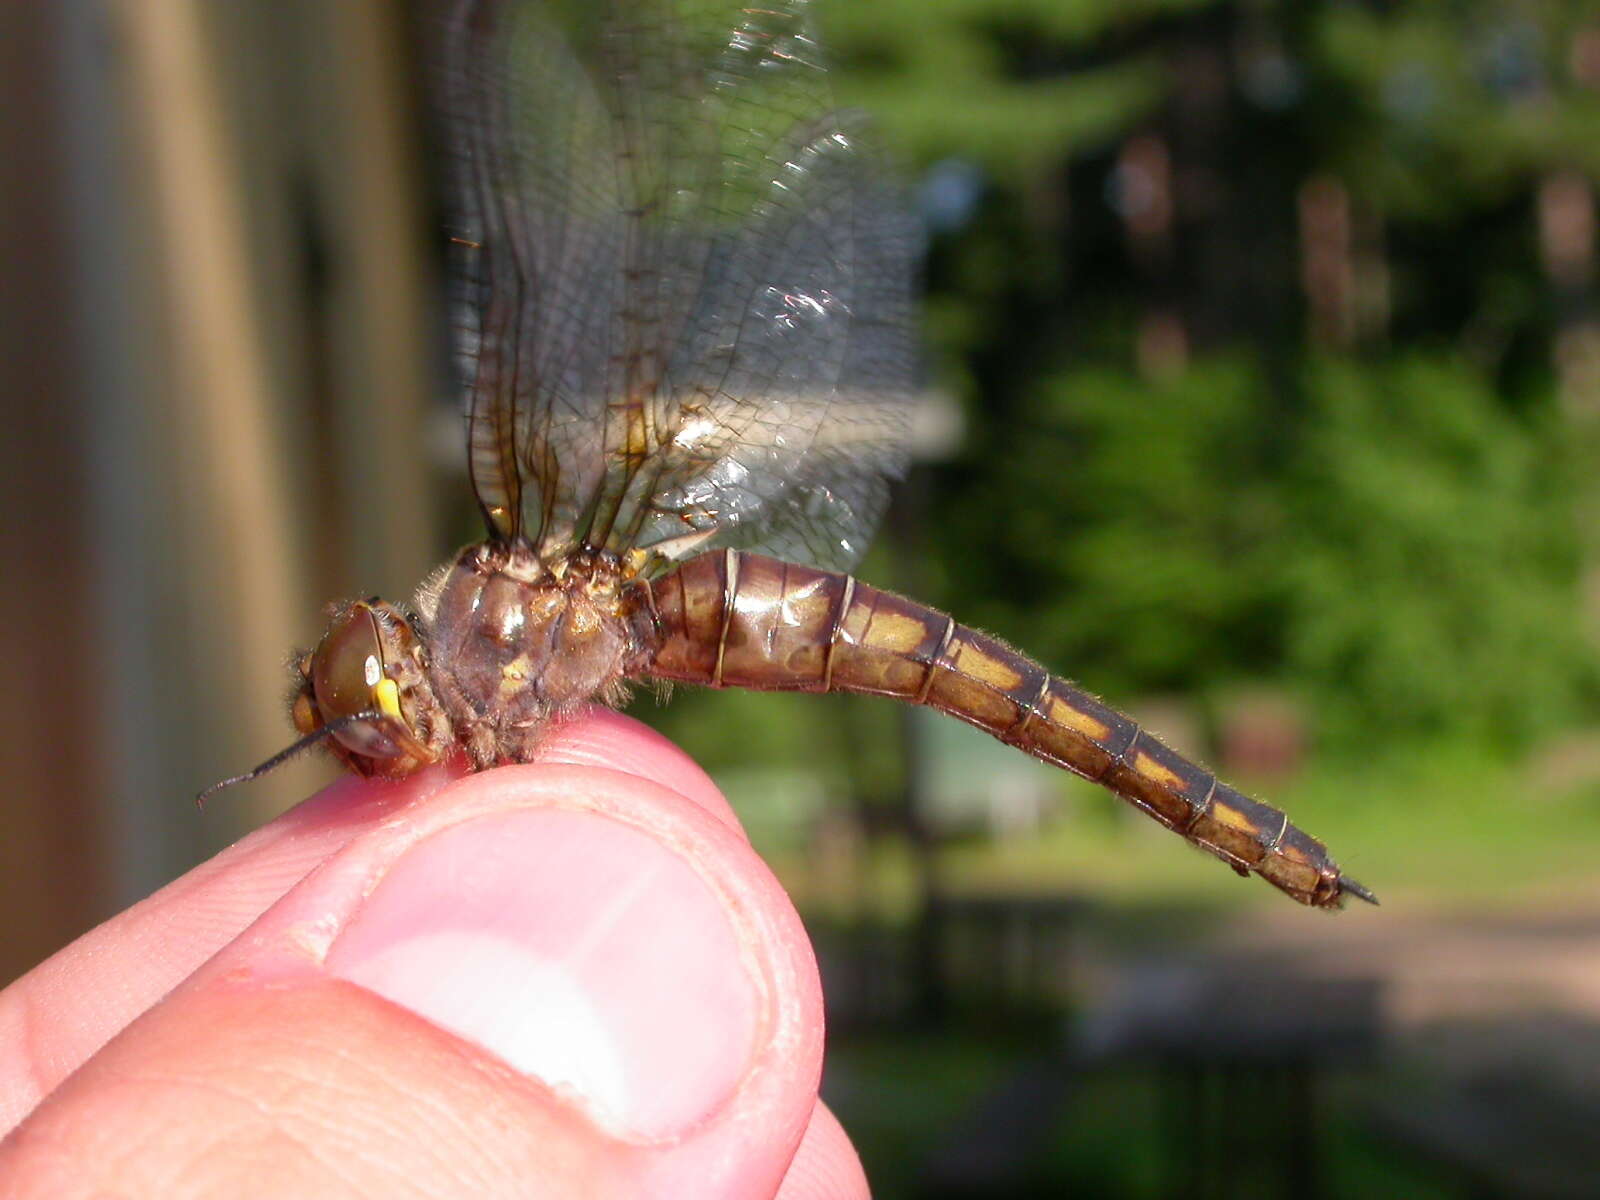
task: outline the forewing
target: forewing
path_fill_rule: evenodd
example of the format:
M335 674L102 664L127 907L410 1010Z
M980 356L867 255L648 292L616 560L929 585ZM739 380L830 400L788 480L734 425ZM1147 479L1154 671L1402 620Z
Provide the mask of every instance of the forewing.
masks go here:
M915 359L911 289L919 238L898 190L879 167L858 117L833 111L805 0L784 0L748 10L724 3L612 3L571 9L526 3L466 3L453 12L442 94L455 165L456 222L463 249L456 277L474 485L493 529L504 537L524 533L555 553L575 543L648 548L663 559L729 544L838 567L855 560L882 509L886 480L903 469Z
M553 521L560 504L599 476L607 322L622 261L621 166L613 153L611 120L548 10L541 5L463 0L448 7L438 34L443 47L432 80L440 116L440 142L448 161L449 222L455 242L451 263L452 313L468 419L468 462L476 495L493 532L508 537L525 533L525 500L536 532Z

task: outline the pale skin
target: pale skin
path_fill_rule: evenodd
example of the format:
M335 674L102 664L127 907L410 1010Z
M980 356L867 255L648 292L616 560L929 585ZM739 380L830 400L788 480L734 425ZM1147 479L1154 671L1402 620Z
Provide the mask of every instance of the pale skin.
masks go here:
M15 1198L260 1196L379 1197L702 1197L859 1200L869 1192L850 1140L819 1099L823 1009L812 949L787 897L749 845L728 803L690 759L640 724L599 711L551 732L534 764L469 775L439 767L394 785L352 779L336 784L75 942L0 993L0 1194Z

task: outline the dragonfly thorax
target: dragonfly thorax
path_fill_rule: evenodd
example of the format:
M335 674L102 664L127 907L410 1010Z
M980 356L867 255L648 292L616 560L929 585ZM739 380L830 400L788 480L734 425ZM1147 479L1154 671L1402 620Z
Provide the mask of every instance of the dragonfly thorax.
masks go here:
M628 570L614 554L584 551L547 563L526 543L488 543L467 548L417 599L427 621L429 670L434 702L477 767L526 759L544 724L594 701L617 705L626 697L625 677L647 658L655 643L653 623Z

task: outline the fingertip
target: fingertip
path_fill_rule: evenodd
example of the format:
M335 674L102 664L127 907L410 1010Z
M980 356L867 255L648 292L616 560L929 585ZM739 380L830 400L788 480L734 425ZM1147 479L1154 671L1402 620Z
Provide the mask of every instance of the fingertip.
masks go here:
M168 1161L230 1155L242 1143L275 1171L278 1139L292 1171L337 1157L353 1127L384 1157L429 1137L425 1122L443 1119L493 1127L477 1142L440 1141L431 1170L452 1178L473 1170L471 1155L490 1155L495 1167L529 1160L529 1136L577 1137L631 1182L622 1194L773 1195L815 1109L822 1050L822 1003L814 956L794 908L758 855L730 826L671 789L616 769L545 762L467 775L360 833L58 1090L34 1115L47 1141L106 1156L115 1145L136 1156L157 1152ZM451 1080L488 1081L492 1099L466 1088L441 1095L415 1078L435 1052L454 1056ZM263 1083L272 1096L225 1115L248 1126L218 1129L206 1095L243 1095ZM366 1145L354 1172L373 1171L380 1195L388 1177ZM311 1017L342 998L353 1014ZM165 1109L141 1094L159 1076ZM545 1124L507 1117L531 1103ZM286 1087L283 1064L315 1086ZM396 1102L396 1083L423 1103Z
M860 1159L848 1136L830 1109L819 1101L813 1111L812 1118L775 1200L870 1200L870 1188Z
M630 1196L644 1180L711 1196L772 1195L813 1117L822 1051L822 1002L814 957L798 916L704 774L660 735L616 714L598 713L558 731L541 763L467 774L457 765L399 783L342 780L307 801L269 836L320 847L327 858L236 939L55 1092L17 1144L58 1148L27 1160L36 1168L63 1145L111 1160L134 1153L151 1171L167 1169L185 1153L232 1162L230 1146L258 1141L256 1167L296 1148L283 1170L311 1170L347 1149L352 1127L397 1163L409 1163L403 1147L431 1140L423 1123L445 1119L500 1131L437 1150L435 1163L405 1169L474 1173L471 1155L494 1155L492 1166L526 1163L536 1137L578 1138L577 1169L622 1172ZM273 1095L224 1114L207 1105L210 1095L245 1096L264 1083ZM433 1053L453 1056L445 1093L413 1081L413 1072L434 1074ZM419 1104L397 1103L384 1087L397 1081L414 1090ZM353 1017L308 1017L312 1007L354 1005ZM471 1079L508 1093L489 1102L460 1081ZM369 937L340 944L367 908ZM515 1027L519 1015L555 1019L542 1030ZM365 1143L352 1179L371 1168ZM698 1081L694 1098L681 1085L689 1074ZM325 1087L302 1085L320 1069ZM731 936L708 938L726 920ZM222 1115L246 1124L218 1129ZM159 1078L159 1098L143 1094Z
M578 717L553 726L541 741L533 761L537 763L600 767L636 775L674 790L741 834L745 832L735 812L711 777L676 744L649 726L609 708L594 707Z

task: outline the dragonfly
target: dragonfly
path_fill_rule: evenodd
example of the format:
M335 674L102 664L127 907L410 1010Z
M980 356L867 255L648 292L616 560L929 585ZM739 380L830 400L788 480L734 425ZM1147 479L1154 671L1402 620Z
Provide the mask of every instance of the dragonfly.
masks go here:
M1281 811L1241 793L1090 694L998 640L914 600L873 587L849 574L907 463L918 366L915 285L922 235L906 196L861 114L835 106L809 0L764 0L741 8L722 0L453 0L437 16L437 53L429 68L452 240L449 288L470 480L486 535L437 569L406 608L373 598L336 604L321 642L296 662L292 719L303 737L235 784L320 741L354 774L398 779L461 752L474 769L529 760L547 729L595 704L622 705L634 683L884 696L954 715L1029 755L1098 783L1242 874L1256 874L1304 905L1336 909L1347 896L1377 902Z

